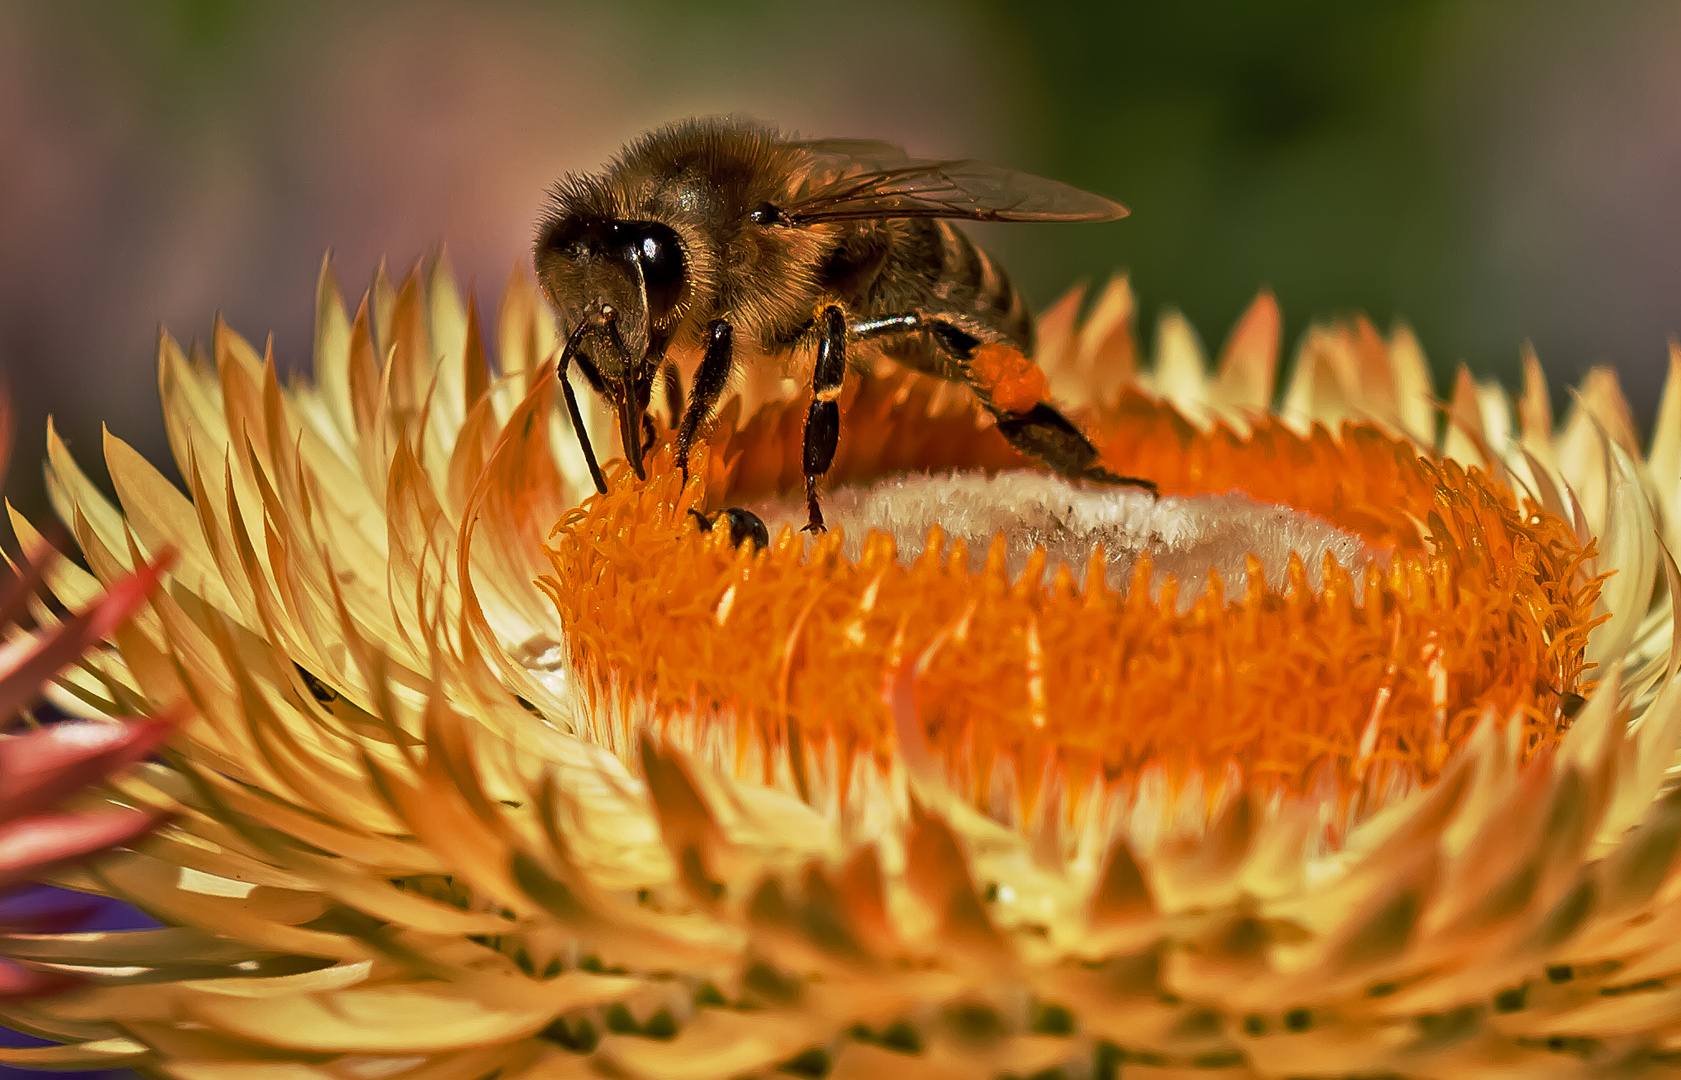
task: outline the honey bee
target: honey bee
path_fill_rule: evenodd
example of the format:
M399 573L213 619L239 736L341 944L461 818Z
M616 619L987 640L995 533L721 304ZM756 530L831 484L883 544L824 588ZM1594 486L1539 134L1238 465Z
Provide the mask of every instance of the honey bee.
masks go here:
M953 224L954 220L1041 222L1109 221L1125 215L1125 207L1093 193L969 159L917 160L887 142L784 138L771 128L728 117L678 121L634 141L601 173L569 175L558 182L539 225L534 257L539 283L567 330L557 372L597 488L606 490L566 375L572 363L613 406L627 460L641 478L643 445L653 437L647 410L659 374L676 427L675 456L686 477L689 455L739 364L811 354L811 399L804 430L803 459L809 530L824 530L817 483L832 463L840 435L839 394L859 344L872 341L887 357L921 372L970 386L1010 444L1067 477L1155 489L1151 482L1110 473L1090 440L1044 398L1044 378L1031 363L1034 329L1028 307L1002 268ZM686 406L672 352L701 354Z

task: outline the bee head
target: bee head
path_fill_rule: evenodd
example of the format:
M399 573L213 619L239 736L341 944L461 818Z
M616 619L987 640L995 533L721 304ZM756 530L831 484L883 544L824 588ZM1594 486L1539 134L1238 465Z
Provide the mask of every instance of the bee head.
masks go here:
M555 307L566 333L586 324L579 346L609 383L650 374L659 365L677 321L675 314L687 283L687 259L676 231L661 222L570 216L548 222L539 238L534 260L541 287Z
M682 243L673 229L657 221L620 219L576 214L554 218L542 227L534 258L540 285L557 310L568 336L567 353L580 352L580 365L591 369L616 411L627 458L638 476L643 476L640 445L643 418L654 377L677 321L675 312L686 286L686 261Z

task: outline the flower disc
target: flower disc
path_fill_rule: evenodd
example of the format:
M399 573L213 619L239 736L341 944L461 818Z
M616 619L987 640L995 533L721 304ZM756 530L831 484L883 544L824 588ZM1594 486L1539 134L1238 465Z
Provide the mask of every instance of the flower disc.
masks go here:
M610 493L566 514L547 548L555 574L546 579L582 673L597 687L648 700L662 725L679 716L695 745L732 747L729 769L771 783L785 766L801 791L846 791L855 756L889 767L896 742L889 678L906 657L923 657L915 700L921 728L954 784L1006 820L1026 820L1046 778L1080 795L1091 780L1128 785L1160 773L1174 792L1196 776L1214 805L1222 783L1296 795L1329 783L1347 808L1369 811L1436 775L1486 711L1521 721L1526 754L1557 739L1584 687L1584 648L1598 587L1583 571L1585 552L1566 523L1472 469L1432 460L1369 424L1298 435L1270 421L1241 436L1223 424L1201 432L1166 407L1131 394L1107 424L1110 466L1157 478L1165 495L1193 497L1239 489L1354 531L1378 557L1352 570L1328 556L1312 576L1298 555L1269 576L1253 554L1246 582L1229 590L1215 571L1194 601L1182 602L1177 582L1155 583L1148 553L1117 591L1100 549L1087 566L1049 568L1040 550L1012 580L1000 536L983 562L936 530L915 558L901 560L891 538L873 533L850 560L834 532L810 544L786 529L761 556L700 531L691 512L703 493L658 465L645 485L620 472ZM848 429L878 460L848 463L860 474L1002 462L1001 439L961 408L938 418L942 437L920 444L923 462L907 461L929 390L912 376L854 393L871 424ZM743 504L766 493L769 463L798 461L798 444L776 410L719 442L709 488L707 506ZM999 804L1000 783L1015 788L1018 806ZM901 407L872 414L869 405L885 398Z

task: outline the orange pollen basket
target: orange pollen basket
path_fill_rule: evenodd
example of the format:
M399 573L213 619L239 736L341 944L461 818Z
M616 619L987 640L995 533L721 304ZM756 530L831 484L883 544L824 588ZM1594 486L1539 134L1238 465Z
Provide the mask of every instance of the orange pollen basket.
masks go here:
M1124 594L1106 588L1099 549L1082 588L1066 566L1048 570L1041 552L1011 581L998 542L975 572L962 545L935 535L914 565L902 566L888 537L871 535L856 563L843 558L836 534L807 543L786 530L763 553L730 549L726 530L700 533L688 508L738 505L794 487L799 475L801 402L768 405L738 429L732 409L721 419L703 475L685 489L663 450L641 484L619 466L606 496L592 497L558 523L547 551L555 573L541 582L557 606L597 716L615 702L642 700L660 724L680 715L721 726L738 772L770 774L772 760L793 761L793 772L831 762L842 798L858 761L889 765L897 745L888 685L900 665L930 655L916 682L917 717L951 784L981 804L1000 764L1012 767L1022 807L1033 807L1036 787L1054 774L1076 796L1094 784L1136 783L1153 772L1175 790L1191 776L1236 777L1257 795L1330 793L1356 814L1433 777L1485 713L1524 724L1526 756L1556 741L1585 690L1584 649L1600 584L1582 570L1590 556L1565 523L1476 470L1422 457L1409 444L1363 424L1300 435L1269 419L1249 434L1194 428L1170 408L1130 392L1099 426L1105 459L1116 470L1153 478L1167 495L1239 490L1319 516L1358 534L1388 557L1359 580L1329 559L1318 591L1297 558L1282 589L1268 587L1254 558L1242 593L1227 596L1216 574L1203 595L1181 613L1171 580L1152 599L1147 558ZM853 483L912 469L1025 467L966 400L941 410L947 390L909 375L850 386L842 404L852 438L844 437L830 484Z
M1048 397L1048 381L1041 369L1018 350L1001 344L986 344L979 348L971 362L971 371L977 382L1001 408L1014 412L1026 412Z

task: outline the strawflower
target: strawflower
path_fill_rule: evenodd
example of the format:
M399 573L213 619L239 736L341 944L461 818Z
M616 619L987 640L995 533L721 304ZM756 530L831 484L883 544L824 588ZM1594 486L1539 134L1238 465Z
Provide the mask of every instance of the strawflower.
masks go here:
M1066 485L1017 458L961 390L881 366L849 378L841 449L824 498L830 534L797 534L801 393L760 372L723 411L687 485L657 446L644 482L616 461L598 497L557 398L553 320L517 275L502 302L491 369L473 308L437 264L393 287L382 274L352 318L323 271L312 374L292 380L221 324L205 357L161 341L159 385L184 493L114 435L105 444L114 505L50 436L49 486L92 571L54 567L52 591L76 604L167 547L181 553L152 606L60 685L62 703L95 714L191 709L169 763L120 780L116 799L177 814L153 839L68 881L151 913L165 930L29 939L29 960L89 973L89 987L2 1010L7 1022L65 1044L57 1061L184 1078L926 1076L1634 1076L1680 1066L1681 797L1669 785L1681 732L1672 548L1681 522L1681 354L1642 455L1612 376L1596 371L1558 430L1533 357L1518 402L1463 373L1441 406L1411 334L1336 323L1308 334L1275 413L1279 312L1261 296L1210 367L1183 321L1164 319L1152 366L1139 364L1124 279L1079 319L1077 294L1044 316L1036 362L1117 471L1155 479L1163 495ZM696 518L748 506L772 526L764 551ZM612 427L588 413L598 447Z

